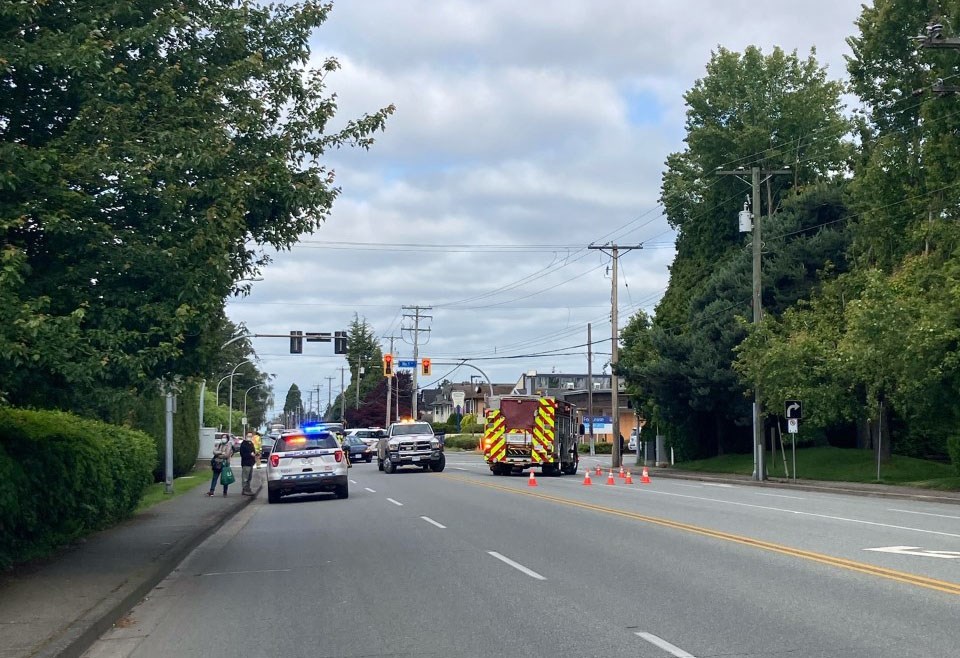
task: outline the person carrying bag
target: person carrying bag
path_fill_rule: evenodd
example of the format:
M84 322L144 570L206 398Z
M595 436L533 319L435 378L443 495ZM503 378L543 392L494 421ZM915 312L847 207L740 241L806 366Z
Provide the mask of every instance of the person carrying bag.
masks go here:
M209 490L206 495L213 496L218 482L223 486L223 496L227 496L228 486L236 480L230 465L230 459L234 453L233 448L228 438L224 438L215 446L211 462L212 476Z

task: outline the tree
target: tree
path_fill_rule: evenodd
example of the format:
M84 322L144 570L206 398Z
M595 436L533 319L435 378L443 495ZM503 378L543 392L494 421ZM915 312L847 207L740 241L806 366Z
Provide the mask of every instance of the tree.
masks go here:
M348 351L345 357L351 374L351 380L347 390L346 407L356 407L357 394L359 385L359 397L362 399L379 384L383 378L382 371L382 351L379 341L375 336L372 328L365 319L355 314L348 331ZM362 375L359 373L361 366L364 371Z
M307 0L265 6L197 0L152 3L147 9L132 1L42 2L6 3L0 9L0 28L5 36L0 59L0 183L0 295L11 320L0 333L0 387L12 403L72 407L93 388L144 388L160 377L198 375L212 370L211 337L219 331L224 298L242 290L235 282L256 273L268 260L261 246L286 249L323 223L338 193L332 174L320 161L328 149L351 145L368 148L393 106L347 122L340 131L323 134L336 109L335 98L325 92L325 78L339 67L331 58L316 69L307 69L310 33L326 20L332 5Z
M290 418L298 420L302 418L304 409L300 389L294 382L289 388L285 400L283 410L288 422Z

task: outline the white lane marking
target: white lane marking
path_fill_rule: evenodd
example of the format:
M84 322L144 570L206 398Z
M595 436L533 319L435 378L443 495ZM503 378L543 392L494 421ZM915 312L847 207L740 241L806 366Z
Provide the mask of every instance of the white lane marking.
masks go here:
M488 551L488 554L512 567L533 578L540 580L546 580L545 577L510 559L495 551Z
M689 488L701 488L701 485L693 485L674 482L670 483L674 486L684 487Z
M202 576L236 575L266 573L271 573L290 572L292 569L270 569L268 570L255 570L239 571L217 572L203 573Z
M697 658L689 653L653 634L645 632L635 632L637 636L658 647L678 658Z
M387 498L388 501L398 506L403 506L403 503L400 502L392 498Z
M724 483L712 483L704 482L703 481L702 486L707 486L723 488L733 488L733 485L728 484Z
M350 483L354 484L358 484L358 482L352 479L351 478Z
M365 487L365 490L371 493L376 493L376 490L373 489L368 487Z
M446 529L446 526L443 525L434 520L429 517L425 516L421 516L420 518L429 523L441 529Z
M949 551L929 550L911 546L889 546L891 547L867 548L863 550L870 551L892 553L896 554L949 559L960 559L960 552L956 551Z
M903 513L922 515L943 518L956 519L960 519L960 516L944 515L938 514L898 509L888 509L888 511Z
M805 498L796 496L785 495L768 493L762 493L758 492L757 491L758 495L783 498L799 500L805 500Z
M717 499L663 491L647 488L626 489L626 490L643 494L671 496L724 504L779 512L796 515L820 518L880 527L903 530L956 538L960 538L960 534L937 531L870 521L815 513L733 501L729 501Z
M466 471L469 469L458 467L454 467L455 470Z

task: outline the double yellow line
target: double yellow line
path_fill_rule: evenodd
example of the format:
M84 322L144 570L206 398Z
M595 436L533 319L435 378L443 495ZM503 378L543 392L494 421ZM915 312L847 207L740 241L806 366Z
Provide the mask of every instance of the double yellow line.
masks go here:
M497 484L478 481L467 477L443 474L438 477L515 494L527 496L555 503L657 525L782 554L865 574L954 595L960 595L960 583L954 583L894 570L765 541L666 519L573 500L547 494Z

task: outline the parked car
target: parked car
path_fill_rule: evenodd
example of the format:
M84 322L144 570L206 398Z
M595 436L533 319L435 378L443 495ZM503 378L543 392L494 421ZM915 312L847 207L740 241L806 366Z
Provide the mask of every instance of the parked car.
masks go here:
M366 428L364 429L358 428L356 429L351 429L346 431L346 438L355 437L360 439L365 443L376 451L376 447L379 439L385 436L386 432L380 428Z
M631 432L627 447L631 451L636 451L638 448L638 441L639 437L638 435L638 431L635 427Z
M361 438L357 436L347 436L342 441L342 448L348 455L351 462L358 462L362 460L370 463L376 450L369 445Z

